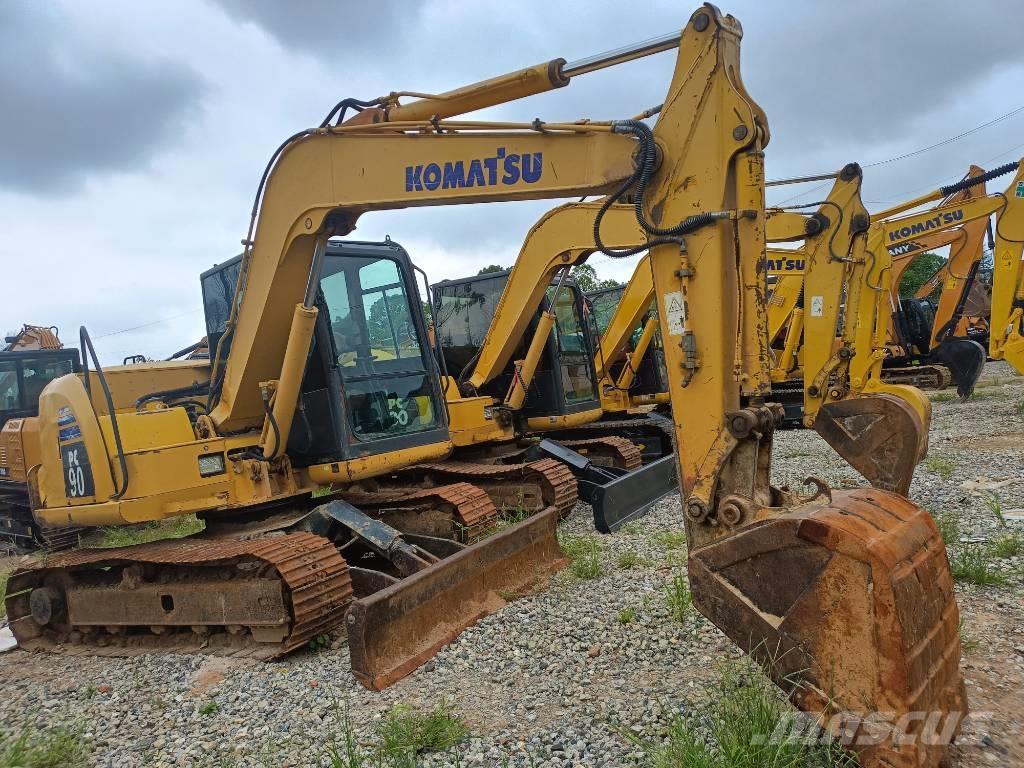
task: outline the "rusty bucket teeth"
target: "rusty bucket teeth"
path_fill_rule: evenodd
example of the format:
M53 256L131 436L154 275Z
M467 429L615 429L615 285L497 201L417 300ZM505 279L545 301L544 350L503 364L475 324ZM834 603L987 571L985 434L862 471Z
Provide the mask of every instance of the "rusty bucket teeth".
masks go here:
M833 492L831 501L819 500L747 528L691 553L689 567L696 607L738 644L766 664L771 675L801 709L822 716L823 724L858 753L863 768L932 768L938 766L967 709L960 669L959 615L945 548L938 530L930 515L900 496L873 488Z
M908 494L917 463L927 453L927 432L920 418L911 406L898 397L879 394L831 402L821 407L813 427L829 445L875 487L896 492L904 496Z
M392 585L354 602L347 618L353 675L367 688L381 690L407 675L431 658L445 645L451 642L467 627L503 606L510 595L521 594L541 585L553 571L564 563L557 540L558 508L549 508Z

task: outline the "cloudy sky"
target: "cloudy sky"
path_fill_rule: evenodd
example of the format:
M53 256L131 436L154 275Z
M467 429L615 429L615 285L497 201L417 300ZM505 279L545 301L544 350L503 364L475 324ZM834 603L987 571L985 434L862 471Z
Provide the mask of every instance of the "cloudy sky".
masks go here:
M162 4L110 0L0 1L0 258L4 301L0 329L9 332L24 322L59 325L65 341L77 340L77 326L86 324L107 364L134 353L163 357L203 335L197 274L239 251L257 181L272 150L293 131L314 125L342 97L371 98L397 89L437 92L559 56L571 60L679 29L693 8L676 0L636 3L605 0L374 0L182 0ZM769 177L829 172L852 160L868 165L940 143L1024 106L1024 5L1019 0L839 1L734 0L722 6L744 24L744 81L770 118ZM434 280L463 276L488 263L510 264L525 233L551 201L402 211L365 216L354 236L367 240L389 235L403 244ZM484 119L610 119L628 117L662 101L673 63L669 53L576 79L570 87L477 114ZM1024 111L943 146L866 169L865 198L872 210L958 179L971 162L990 167L1024 156ZM821 194L812 186L771 190L770 201L810 202ZM593 259L601 276L626 277L632 265Z

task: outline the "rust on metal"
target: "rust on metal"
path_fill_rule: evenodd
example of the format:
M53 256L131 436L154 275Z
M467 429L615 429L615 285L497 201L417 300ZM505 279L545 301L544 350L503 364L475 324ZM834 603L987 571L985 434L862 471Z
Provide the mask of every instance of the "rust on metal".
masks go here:
M197 539L164 541L122 548L85 550L50 556L42 563L15 571L10 578L6 603L12 631L22 647L32 650L86 652L107 655L133 655L153 649L238 655L267 659L278 657L341 624L353 593L347 565L330 541L307 533L295 533L249 541ZM40 609L46 609L53 617L41 616ZM32 606L33 593L41 594Z
M541 460L520 464L496 464L455 461L421 464L394 474L400 482L404 479L412 479L417 482L458 482L469 483L487 492L498 506L505 508L520 505L530 511L539 511L553 505L563 514L570 513L578 500L578 495L575 477L566 466L552 459Z
M557 540L558 509L553 506L376 593L353 602L347 621L353 673L365 687L379 691L407 675L431 658L445 645L451 642L467 627L505 605L504 595L524 593L543 583L552 572L564 564Z
M605 436L595 438L560 440L561 444L584 455L593 460L595 464L602 464L604 459L613 466L628 470L638 469L642 464L642 455L640 449L632 442L625 437Z
M927 451L927 434L916 412L902 399L886 395L873 395L832 402L821 407L813 427L830 446L875 487L893 491L905 496L908 494L915 467Z
M957 722L968 711L960 671L959 618L946 552L938 529L928 513L896 494L877 489L832 492L832 500L806 504L690 553L689 570L696 607L738 644L765 664L769 673L801 709L824 716L842 715L842 736L866 766L937 766L946 747L941 739L916 738L936 714ZM893 726L907 713L925 713L929 720L909 718L906 734ZM876 720L880 712L892 717L887 723Z
M488 535L498 523L498 513L492 500L485 490L466 482L455 482L447 485L423 489L417 488L387 487L372 489L359 486L343 491L339 496L363 511L386 522L404 532L447 538L470 544Z

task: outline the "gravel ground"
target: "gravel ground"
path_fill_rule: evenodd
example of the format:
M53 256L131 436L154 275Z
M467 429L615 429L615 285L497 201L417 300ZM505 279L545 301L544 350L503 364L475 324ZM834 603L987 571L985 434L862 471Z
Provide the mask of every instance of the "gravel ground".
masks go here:
M339 714L346 711L361 738L371 739L376 722L396 703L428 709L445 700L464 718L471 735L460 748L462 766L627 766L644 764L642 752L621 734L628 729L647 740L662 736L671 713L696 709L709 694L716 661L738 655L723 635L700 617L681 625L670 617L664 589L684 563L686 551L664 534L681 530L679 498L671 498L625 532L601 539L602 578L582 582L564 570L544 591L515 601L470 629L423 668L381 694L363 690L350 675L347 649L340 638L329 648L298 653L279 664L153 654L128 660L31 655L17 650L0 656L0 729L44 728L66 723L82 728L93 747L92 766L329 766L323 749L339 732ZM1024 383L1003 364L990 364L976 398L969 403L935 402L929 458L917 471L911 497L934 514L954 512L961 522L961 543L986 542L1003 532L984 491L962 487L965 480L992 486L1004 514L1024 516L1024 418L1015 405L1024 401ZM1010 582L1002 587L958 587L967 645L964 666L973 708L992 713L956 759L955 766L1024 766L1024 600L1024 557L998 561ZM793 485L812 472L837 486L863 483L814 433L788 430L776 438L775 480ZM581 507L564 526L566 536L590 535L589 509ZM427 755L422 765L454 765L451 755ZM633 568L620 567L622 553L633 553L639 561ZM1024 532L1024 519L1007 523Z

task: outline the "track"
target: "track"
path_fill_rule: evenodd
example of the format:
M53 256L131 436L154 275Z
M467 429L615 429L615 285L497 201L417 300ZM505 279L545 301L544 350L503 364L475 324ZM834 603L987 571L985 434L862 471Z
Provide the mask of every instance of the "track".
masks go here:
M43 550L53 552L72 548L79 545L80 535L84 529L67 527L42 528L35 523L28 505L27 493L23 487L10 487L5 483L0 483L0 554L19 555Z
M613 456L613 465L625 469L634 469L645 463L673 453L674 430L671 420L655 413L643 418L605 419L570 429L549 433L534 435L553 439L567 446L596 459L603 455Z
M15 571L10 578L6 603L12 631L22 647L30 650L115 656L127 656L154 651L239 656L263 659L277 658L341 624L353 595L348 567L330 540L307 533L295 533L247 541L202 539L170 540L123 548L79 551L51 556L43 563Z
M469 484L484 491L498 510L519 510L535 513L554 505L563 516L571 512L578 499L576 480L569 468L552 459L542 459L522 464L500 464L469 462L452 460L440 463L421 464L396 473L389 479L379 478L380 483L396 482L400 484L435 485L452 483Z
M457 482L445 486L423 489L405 489L398 487L387 487L377 490L355 488L341 492L340 497L367 513L404 532L456 540L467 545L481 540L493 532L498 523L498 513L490 496L481 488L467 482Z

